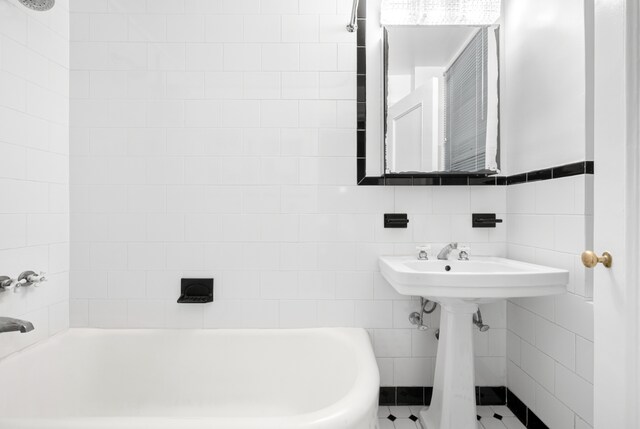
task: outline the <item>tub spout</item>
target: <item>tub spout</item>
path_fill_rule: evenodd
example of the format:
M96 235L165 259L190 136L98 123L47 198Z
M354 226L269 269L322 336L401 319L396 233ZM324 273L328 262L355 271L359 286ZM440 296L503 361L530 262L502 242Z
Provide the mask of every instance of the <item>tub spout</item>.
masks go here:
M28 321L11 318L4 317L0 317L0 333L13 332L18 331L22 333L26 333L34 330L34 327L32 323Z

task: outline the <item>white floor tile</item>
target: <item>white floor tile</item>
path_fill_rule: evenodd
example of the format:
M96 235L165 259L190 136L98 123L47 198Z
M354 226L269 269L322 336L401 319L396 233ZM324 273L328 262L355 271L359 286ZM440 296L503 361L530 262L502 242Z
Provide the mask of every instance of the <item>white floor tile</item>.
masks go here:
M385 418L383 419L379 419L378 421L379 425L379 429L394 429L394 427L393 423L389 420Z
M482 416L490 417L493 416L494 412L491 406L478 406L477 405L476 410L477 415Z
M407 406L390 406L389 408L390 414L394 415L397 419L407 418L411 415L411 411L409 407Z
M412 414L418 417L419 417L419 413L426 408L423 406L411 406L409 407Z
M526 429L526 427L515 417L505 417L502 422L506 427L508 429Z
M480 421L481 424L484 429L505 429L505 426L501 420L490 417L483 417Z
M384 418L388 417L390 413L389 411L389 407L387 406L379 406L378 409L378 418Z
M490 407L494 410L494 412L502 416L503 417L514 417L514 415L510 409L506 406L502 405L504 406L494 406Z
M394 421L394 423L395 429L416 429L421 428L419 427L417 422L413 422L412 420L408 419L398 419Z

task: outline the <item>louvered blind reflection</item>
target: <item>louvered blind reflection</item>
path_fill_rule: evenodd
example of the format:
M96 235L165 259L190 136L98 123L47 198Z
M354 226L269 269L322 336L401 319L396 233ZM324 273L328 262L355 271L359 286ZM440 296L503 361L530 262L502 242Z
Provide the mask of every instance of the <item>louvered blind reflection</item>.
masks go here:
M485 169L487 122L487 91L488 29L482 28L445 73L446 89L445 101L446 123L445 164L447 171L477 171Z

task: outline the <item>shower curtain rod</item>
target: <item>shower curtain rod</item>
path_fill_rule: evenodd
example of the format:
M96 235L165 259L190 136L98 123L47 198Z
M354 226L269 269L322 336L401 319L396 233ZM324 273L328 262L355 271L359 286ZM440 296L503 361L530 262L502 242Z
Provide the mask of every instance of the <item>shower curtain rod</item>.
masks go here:
M353 0L353 4L352 11L351 19L349 23L346 27L349 32L353 32L357 31L358 27L357 20L357 14L358 10L359 0Z

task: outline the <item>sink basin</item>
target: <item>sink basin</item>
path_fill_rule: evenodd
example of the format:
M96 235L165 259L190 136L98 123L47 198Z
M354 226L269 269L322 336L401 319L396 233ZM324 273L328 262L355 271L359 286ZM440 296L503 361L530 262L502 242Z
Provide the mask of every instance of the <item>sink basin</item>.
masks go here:
M447 260L419 260L413 256L381 256L380 261L381 274L402 295L420 296L437 301L444 298L458 298L483 302L498 299L551 295L565 292L569 275L567 271L498 257L475 257L469 261Z
M475 394L473 338L473 315L477 312L479 303L511 298L533 297L565 293L570 274L563 270L496 257L473 257L470 261L450 260L419 260L414 256L381 256L379 262L382 275L398 293L404 295L419 296L438 302L441 306L440 332L431 405L420 412L420 420L424 429L478 429Z

